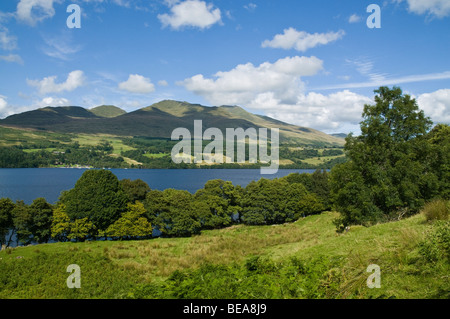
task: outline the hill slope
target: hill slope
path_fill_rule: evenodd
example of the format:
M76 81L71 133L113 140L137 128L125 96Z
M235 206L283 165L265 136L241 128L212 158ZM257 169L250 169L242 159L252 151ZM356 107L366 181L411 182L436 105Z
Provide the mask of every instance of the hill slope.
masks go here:
M449 284L447 279L449 267L445 260L435 263L427 261L420 252L420 243L427 239L426 234L433 231L433 224L426 223L423 215L418 215L399 221L369 227L355 226L346 234L337 235L333 223L338 214L329 212L304 218L294 223L275 226L234 226L219 230L204 231L201 235L187 238L165 238L137 241L102 241L77 243L69 242L22 247L0 252L0 281L2 285L0 298L120 298L124 296L141 298L152 297L175 297L171 294L183 292L185 298L322 298L448 298ZM82 270L82 288L75 292L65 286L68 274L64 270L71 263L79 264ZM377 264L381 270L381 289L369 289L365 283L370 275L366 270L370 264ZM167 280L177 270L182 272Z
M49 107L10 116L0 121L0 125L44 130L67 133L110 134L118 136L138 136L170 138L173 129L181 127L186 128L193 132L194 120L203 120L203 129L214 127L218 128L224 132L226 128L241 128L246 129L251 127L280 128L280 141L307 145L340 146L344 144L343 140L313 129L288 124L271 118L250 113L237 106L230 106L210 107L184 102L165 100L144 108L128 113L114 106L102 106L89 110L79 107Z
M119 116L124 114L127 113L127 112L115 106L111 105L102 105L88 110L97 116L102 117L111 118Z

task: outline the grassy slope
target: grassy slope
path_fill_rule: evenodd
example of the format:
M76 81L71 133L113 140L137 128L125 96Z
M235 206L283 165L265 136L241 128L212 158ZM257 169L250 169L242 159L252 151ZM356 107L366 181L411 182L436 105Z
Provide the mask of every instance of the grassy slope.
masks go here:
M332 223L337 214L330 212L305 218L294 223L275 226L247 226L241 225L219 230L204 231L201 235L188 238L157 239L141 241L101 241L81 243L60 243L18 248L0 252L0 298L22 297L29 298L118 298L126 296L132 287L139 283L159 282L165 279L175 270L195 269L206 263L222 264L243 263L250 257L255 255L266 256L275 261L287 260L291 255L306 260L322 256L329 258L339 258L344 261L338 270L344 280L340 282L338 298L356 297L365 298L381 296L395 296L399 298L430 298L450 289L448 282L448 265L435 266L423 263L418 252L417 243L424 239L429 226L421 214L401 221L378 225L368 228L355 226L346 234L337 234ZM75 292L66 288L66 267L73 263L79 264L82 270L82 288ZM368 289L365 283L369 275L365 269L371 264L378 264L381 268L381 289Z
M102 105L97 107L96 107L89 110L91 112L96 115L100 117L104 117L109 118L116 117L122 115L126 113L127 112L115 106L109 105Z

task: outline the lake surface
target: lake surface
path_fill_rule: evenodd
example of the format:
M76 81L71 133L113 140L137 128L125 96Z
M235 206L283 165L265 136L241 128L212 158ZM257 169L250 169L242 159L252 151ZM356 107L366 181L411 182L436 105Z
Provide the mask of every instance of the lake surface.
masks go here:
M240 185L244 187L253 180L258 180L263 177L269 179L282 177L294 172L303 173L313 173L315 170L299 169L280 169L276 174L270 175L261 175L259 169L109 169L120 179L129 179L133 180L140 179L147 183L153 189L162 190L170 188L186 190L192 193L202 188L208 180L219 179L230 181L235 185ZM38 168L6 169L4 168L0 170L0 198L7 197L14 201L19 200L23 200L28 204L38 197L43 197L50 203L56 203L61 192L73 188L76 182L87 169L67 168Z

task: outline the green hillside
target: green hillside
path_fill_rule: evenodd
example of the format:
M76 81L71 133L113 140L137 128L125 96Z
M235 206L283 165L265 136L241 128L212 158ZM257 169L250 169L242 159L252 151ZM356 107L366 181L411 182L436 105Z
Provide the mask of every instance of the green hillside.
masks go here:
M111 105L102 105L91 109L89 111L96 115L96 116L110 118L116 117L122 115L126 113L127 112L115 106Z
M235 226L219 230L204 231L201 235L187 238L165 238L137 241L99 241L78 243L68 242L16 248L0 252L0 298L251 298L449 298L448 262L445 258L440 260L429 259L423 244L430 241L440 223L427 223L424 215L420 214L403 220L367 227L353 226L348 233L338 234L332 221L337 217L336 213L329 212L304 218L294 223L275 226ZM66 266L74 263L81 267L82 275L81 289L66 289ZM381 270L381 288L368 289L366 282L370 274L366 270L370 264L377 264Z

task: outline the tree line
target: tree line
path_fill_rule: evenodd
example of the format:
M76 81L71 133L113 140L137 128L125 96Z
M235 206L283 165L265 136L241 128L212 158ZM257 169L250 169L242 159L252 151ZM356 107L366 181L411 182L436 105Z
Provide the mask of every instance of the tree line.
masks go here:
M0 199L0 244L9 246L15 234L19 243L25 245L35 242L44 244L50 240L63 241L73 240L80 241L103 238L122 239L150 238L154 236L173 237L189 236L199 234L202 230L224 228L235 224L258 225L267 225L291 222L311 214L319 213L330 208L328 200L328 172L318 170L312 174L305 174L294 173L282 178L271 180L262 178L243 187L221 180L209 180L203 188L192 194L187 191L171 189L162 190L153 190L142 180L119 179L109 170L89 170L84 172L72 190L64 191L53 206L43 198L37 198L28 206L22 201L14 202L7 198Z

